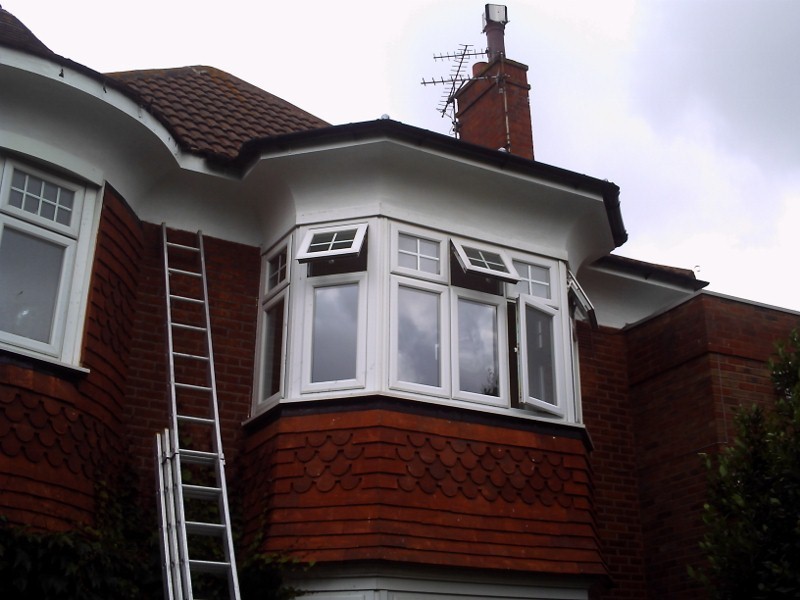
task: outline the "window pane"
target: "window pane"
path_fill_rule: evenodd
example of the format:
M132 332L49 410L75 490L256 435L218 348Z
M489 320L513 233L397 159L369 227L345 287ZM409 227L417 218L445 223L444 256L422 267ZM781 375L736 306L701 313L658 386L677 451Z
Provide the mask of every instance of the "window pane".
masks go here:
M472 266L497 272L508 273L509 271L499 253L479 249L467 246L463 246L464 253Z
M403 381L440 387L440 294L433 292L400 286L398 290L398 337L397 358L398 380Z
M526 294L548 299L551 299L550 282L550 271L548 268L519 261L513 261L513 264L517 271L521 279L517 282L517 291L522 294Z
M357 233L357 229L349 229L340 231L319 233L314 235L308 247L308 252L312 253L325 252L336 250L348 249L352 247L354 241Z
M497 306L478 302L461 298L458 302L458 317L459 381L461 390L491 396L499 396L499 372L498 349Z
M439 256L440 250L440 244L434 241L428 240L407 234L400 233L398 237L398 262L399 266L434 274L440 274L440 261Z
M262 396L267 399L277 393L280 389L284 310L284 299L282 298L266 311L264 358L263 363Z
M556 401L554 389L553 334L553 322L552 317L526 304L525 309L525 328L527 360L528 395L536 399L555 405Z
M268 290L272 290L286 279L287 270L286 249L285 249L268 261Z
M10 333L46 343L50 342L55 309L59 288L65 247L5 226L0 241L0 329Z
M319 287L314 290L314 310L313 315L311 381L316 382L356 379L358 320L358 283L337 286Z
M49 221L53 221L66 226L71 225L74 200L74 192L70 190L28 174L16 168L12 177L9 204L30 213L35 214Z

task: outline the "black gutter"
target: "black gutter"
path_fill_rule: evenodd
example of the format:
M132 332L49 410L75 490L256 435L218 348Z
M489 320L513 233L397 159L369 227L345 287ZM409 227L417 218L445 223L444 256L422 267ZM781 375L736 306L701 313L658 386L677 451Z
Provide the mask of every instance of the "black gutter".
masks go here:
M620 188L613 183L508 153L461 141L445 135L386 119L341 125L265 138L253 139L243 144L237 157L221 163L236 170L244 170L265 155L329 144L343 143L386 137L420 147L434 150L483 163L500 169L530 177L536 177L577 190L591 192L602 196L607 214L615 246L620 247L628 238L623 221L619 201Z

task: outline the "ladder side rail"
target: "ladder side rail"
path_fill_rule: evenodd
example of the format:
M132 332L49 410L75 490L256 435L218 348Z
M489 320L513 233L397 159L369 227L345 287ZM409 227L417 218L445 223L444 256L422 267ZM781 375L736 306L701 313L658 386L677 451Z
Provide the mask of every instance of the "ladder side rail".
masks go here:
M162 223L163 262L165 283L166 328L167 346L168 370L168 381L170 405L170 419L171 425L170 430L173 437L172 449L176 450L179 448L178 439L177 402L175 383L174 349L171 296L170 271L169 262L169 248L168 244L166 223Z
M200 252L202 291L204 303L208 365L208 385L211 390L212 413L215 419L214 428L214 449L218 456L217 465L217 476L218 486L221 490L220 499L220 513L226 531L223 545L225 550L226 560L229 564L228 578L230 597L237 600L240 596L239 591L237 571L232 536L232 531L225 473L225 462L222 445L219 408L218 401L213 350L208 294L206 262L202 232L198 232L198 244Z
M173 488L172 493L174 512L174 521L176 525L174 532L178 560L176 562L179 579L183 588L184 598L188 600L193 600L190 566L190 559L184 505L180 452L178 447L172 447L170 464Z
M167 497L167 487L165 483L165 468L166 454L161 433L157 433L155 437L155 468L157 480L157 492L159 508L158 512L159 528L161 535L161 543L160 547L162 562L162 577L165 600L175 600L172 568L174 563L174 555L171 540L172 536L169 529L174 525L168 520ZM166 438L164 443L169 444Z
M213 354L212 337L208 296L206 264L202 233L198 231L198 244L200 251L200 258L201 280L204 315L205 323L206 345L206 352L208 357L207 382L211 397L211 413L215 419L213 440L214 446L214 451L222 458L223 457L221 435L220 421L215 372L215 363Z

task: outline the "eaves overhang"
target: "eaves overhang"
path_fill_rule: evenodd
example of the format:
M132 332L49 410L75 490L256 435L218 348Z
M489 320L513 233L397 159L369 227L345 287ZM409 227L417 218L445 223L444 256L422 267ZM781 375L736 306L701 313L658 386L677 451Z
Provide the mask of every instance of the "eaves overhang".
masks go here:
M620 189L616 184L540 162L527 159L506 152L493 150L458 140L445 135L386 119L335 126L266 138L255 139L243 144L238 156L234 159L218 162L219 166L241 172L248 170L258 160L294 151L381 139L388 139L462 159L471 161L521 176L539 179L584 193L595 194L603 199L604 205L615 247L623 245L628 237L623 222L619 199Z
M111 89L125 96L148 113L168 132L172 139L179 140L179 136L170 122L148 109L146 100L137 92L125 84L108 75L96 71L84 65L50 51L44 46L40 48L26 44L16 43L12 40L0 39L0 46L25 53L48 61L98 82L104 90Z

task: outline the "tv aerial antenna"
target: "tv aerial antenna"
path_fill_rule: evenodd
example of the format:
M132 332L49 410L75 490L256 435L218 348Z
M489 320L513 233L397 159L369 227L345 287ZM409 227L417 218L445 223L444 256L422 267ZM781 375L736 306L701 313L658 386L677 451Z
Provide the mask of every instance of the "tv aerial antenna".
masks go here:
M475 57L486 57L488 52L475 50L472 44L461 44L457 52L434 54L434 61L452 61L450 72L448 76L435 77L428 79L423 78L421 82L422 86L435 85L443 85L445 88L438 105L437 110L443 118L448 117L451 121L451 132L457 133L457 129L455 105L455 97L457 93L465 83L474 79L483 79L468 76L464 73L469 59Z

